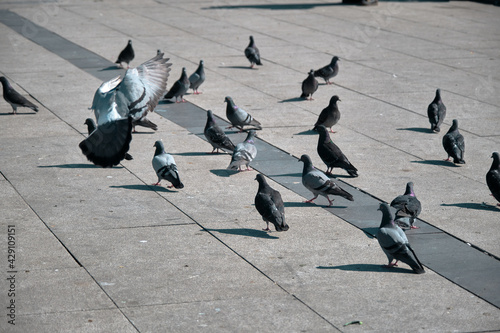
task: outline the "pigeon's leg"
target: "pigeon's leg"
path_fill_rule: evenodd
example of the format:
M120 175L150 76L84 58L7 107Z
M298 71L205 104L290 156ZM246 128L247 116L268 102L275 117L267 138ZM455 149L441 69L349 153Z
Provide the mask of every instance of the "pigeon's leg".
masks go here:
M155 186L159 186L161 181L156 182L158 183L154 183L151 185Z
M382 266L384 267L391 268L395 266L397 267L398 260L397 259L394 263L390 262L389 264Z
M326 197L329 202L329 205L327 206L332 206L333 204L334 199L332 200L330 200L328 196Z
M317 195L312 198L312 199L304 201L304 203L311 203L319 196Z
M445 161L451 161L451 156L447 156L449 157L446 159L443 160Z
M330 131L332 134L337 132L335 131L334 130L333 132L332 127L330 127Z
M10 106L12 106L12 110L11 114L17 114L17 106L13 105Z
M175 186L173 185L168 185L167 188L169 188L169 189Z
M410 229L418 229L421 228L413 225L412 225L411 224Z
M253 70L254 66L254 62L253 64L252 62L250 68L252 68Z
M267 228L261 230L265 231L271 231L271 229L269 227L269 222L266 221L267 226L265 227Z

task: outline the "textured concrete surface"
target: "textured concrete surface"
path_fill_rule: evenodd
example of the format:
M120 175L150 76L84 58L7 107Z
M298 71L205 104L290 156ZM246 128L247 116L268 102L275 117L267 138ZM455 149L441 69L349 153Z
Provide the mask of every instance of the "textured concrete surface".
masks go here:
M413 275L404 264L390 271L381 267L387 261L375 238L321 208L327 201L318 198L317 205L301 203L305 198L269 179L270 185L282 192L290 231L263 233L264 223L252 205L257 188L254 172L232 174L225 171L231 157L227 154L207 155L212 147L191 132L159 115L149 116L159 127L158 132L143 131L134 135L130 151L134 159L112 169L100 169L88 163L77 147L86 133L85 121L94 93L101 82L95 75L121 73L66 60L75 56L57 44L51 50L32 40L38 31L30 22L112 62L130 38L137 53L131 65L135 67L162 49L173 63L169 86L179 77L182 66L192 73L201 59L205 60L207 80L201 87L202 95L185 97L192 103L225 119L224 97L229 95L264 125L258 137L295 157L307 152L319 168L325 169L316 153L317 136L309 131L332 94L339 94L341 117L333 138L360 172L359 178L348 178L343 170L334 170L340 179L386 202L403 193L406 182L411 180L423 205L421 219L464 242L499 258L500 209L481 203L495 204L484 181L494 151L500 151L499 37L500 7L470 2L383 2L373 7L344 6L336 2L151 1L142 3L117 1L83 3L71 0L58 2L0 2L0 7L27 19L18 31L0 22L0 71L18 91L41 106L39 114L23 109L14 117L8 104L0 100L2 127L0 138L1 253L0 301L5 313L0 321L0 332L100 332L371 331L500 331L500 309L430 269L423 275ZM180 191L148 186L157 180L151 164L156 139L162 139L177 161L185 187ZM326 65L334 54L341 58L340 71L332 86L321 84L312 102L298 100L300 84L310 69ZM455 117L466 140L466 165L457 167L445 162L441 139ZM15 327L8 323L9 287L7 225L16 225ZM431 134L425 110L439 87L448 112L441 134ZM265 65L251 71L242 52L253 34ZM431 257L433 252L456 257L460 250L442 248L437 235L434 241L414 249ZM475 263L464 257L463 264L472 269L463 279L479 274L500 291L499 277L490 270L474 271ZM296 177L302 166L298 162L294 169L287 165L269 178ZM166 103L158 105L158 114L177 106ZM372 221L380 221L381 214L373 209ZM342 326L358 319L363 325Z

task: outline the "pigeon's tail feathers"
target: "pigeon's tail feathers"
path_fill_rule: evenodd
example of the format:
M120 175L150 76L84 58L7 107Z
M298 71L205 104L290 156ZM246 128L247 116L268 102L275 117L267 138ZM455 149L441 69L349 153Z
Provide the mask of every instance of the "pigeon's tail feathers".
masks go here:
M354 177L358 177L357 169L353 166L351 164L352 168L346 169L346 170L350 176Z
M414 257L417 264L418 265L415 265L411 266L413 270L416 274L421 274L425 273L424 267L423 266L410 244L406 244L407 248L410 250Z
M134 120L133 123L134 126L140 126L148 128L150 128L156 131L158 128L158 126L154 123L152 122L148 119L144 117L138 120Z
M308 97L308 94L304 93L303 92L300 96L300 98L304 98L304 99Z
M341 188L341 193L340 191L339 195L346 199L350 201L354 201L354 199L352 195L346 191L342 189Z
M130 147L130 143L132 139L132 120L130 117L101 125L84 140L78 145L87 159L96 165L103 167L111 167L117 165L124 159L126 154Z
M227 166L227 170L239 170L240 166L241 166L242 162L241 160L232 160L228 167Z

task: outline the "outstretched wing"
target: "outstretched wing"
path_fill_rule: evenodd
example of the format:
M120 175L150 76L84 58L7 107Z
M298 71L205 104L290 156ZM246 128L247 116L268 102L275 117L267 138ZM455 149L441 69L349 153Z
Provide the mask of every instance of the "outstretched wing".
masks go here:
M161 97L165 94L167 82L170 70L171 63L167 63L168 58L163 58L163 53L161 53L135 68L127 70L122 80L116 88L116 97L117 109L120 115L125 116L130 116L135 120L143 118L149 111L153 111Z

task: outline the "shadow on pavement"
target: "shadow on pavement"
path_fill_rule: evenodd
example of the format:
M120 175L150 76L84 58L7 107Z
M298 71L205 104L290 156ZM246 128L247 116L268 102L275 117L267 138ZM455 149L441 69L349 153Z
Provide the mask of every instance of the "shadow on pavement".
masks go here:
M348 264L350 265L330 266L317 266L316 269L334 269L346 271L355 271L378 272L383 272L404 273L413 273L413 270L407 269L397 267L387 268L381 265L369 264Z
M100 168L100 167L93 164L73 163L75 164L69 164L49 165L43 165L37 167L41 168L86 168ZM113 167L116 168L122 168L124 167L118 166Z
M415 127L411 127L409 128L397 128L397 130L401 130L417 132L426 133L435 133L428 128L421 128Z
M452 204L441 204L441 206L450 207L457 207L462 208L479 210L496 211L500 211L500 209L496 207L498 206L491 205L484 203L456 203Z
M245 228L220 229L207 229L209 228L202 230L203 231L216 232L226 234L245 236L258 238L273 239L279 239L279 237L272 236L267 232L260 230Z
M110 188L121 188L135 190L151 191L162 192L178 192L175 190L171 190L167 188L160 185L159 186L140 184L133 184L131 185L122 185L118 186L114 185L110 186Z

